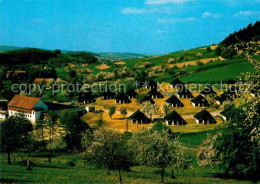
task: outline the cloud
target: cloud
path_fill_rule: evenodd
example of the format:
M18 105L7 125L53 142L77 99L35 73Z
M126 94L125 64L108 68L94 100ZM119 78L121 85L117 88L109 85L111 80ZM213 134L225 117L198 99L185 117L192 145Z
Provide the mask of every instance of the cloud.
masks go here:
M223 16L220 14L216 14L209 12L204 12L202 15L203 18L211 18L209 17L214 18L220 18Z
M242 16L253 16L260 17L260 11L242 11L238 12L234 15L235 17Z
M145 3L145 4L154 5L169 4L177 4L184 3L190 1L194 1L192 0L146 0Z
M121 13L122 12L124 14L145 14L158 13L169 14L173 12L174 10L175 9L171 7L167 7L153 8L145 8L141 9L129 7L122 9Z
M189 22L198 20L198 18L190 17L188 18L177 18L163 19L158 19L156 20L160 23L167 24L171 24L181 22Z

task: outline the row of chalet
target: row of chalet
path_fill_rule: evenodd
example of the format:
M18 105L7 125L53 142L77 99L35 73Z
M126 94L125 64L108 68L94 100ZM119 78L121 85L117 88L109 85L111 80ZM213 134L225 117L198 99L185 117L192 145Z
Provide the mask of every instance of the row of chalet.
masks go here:
M198 124L214 124L218 122L215 119L207 110L204 109L195 115L194 116L195 119ZM185 125L188 123L174 110L169 114L164 117L165 122L166 120L167 125ZM147 117L144 113L139 110L136 111L136 112L132 114L129 118L130 118L132 123L137 124L135 123L142 124L149 124L152 120Z
M76 113L80 116L83 116L86 112L95 110L94 107L81 107L66 105L53 103L43 102L40 98L30 97L19 95L15 95L12 100L8 103L7 109L8 111L8 116L19 114L17 113L22 114L27 118L33 123L40 119L49 120L50 114L55 115L59 118L63 112L67 110L69 110Z

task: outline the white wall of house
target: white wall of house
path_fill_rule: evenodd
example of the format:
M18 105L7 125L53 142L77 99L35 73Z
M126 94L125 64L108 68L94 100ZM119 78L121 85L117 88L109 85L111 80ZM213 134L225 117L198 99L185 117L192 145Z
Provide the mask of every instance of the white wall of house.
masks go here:
M36 121L36 115L34 111L30 114L30 113L19 112L19 111L8 110L8 115L11 116L19 114L22 114L33 123Z

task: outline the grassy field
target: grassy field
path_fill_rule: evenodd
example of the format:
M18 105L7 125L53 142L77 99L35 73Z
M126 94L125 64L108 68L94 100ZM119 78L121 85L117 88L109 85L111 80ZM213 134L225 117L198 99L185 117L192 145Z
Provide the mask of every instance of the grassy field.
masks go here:
M69 78L69 74L66 72L64 68L56 68L57 77L60 78Z
M233 64L229 65L220 67L207 70L180 77L180 78L183 82L192 83L207 83L212 82L227 81L231 79L234 80L236 80L236 76L238 76L242 73L245 72L249 72L254 70L254 69L251 63L247 62L245 62L241 63Z
M112 171L110 177L106 173L107 171L105 167L96 167L93 165L84 162L81 154L73 154L61 153L57 154L52 158L52 162L48 163L48 157L41 157L40 154L31 154L30 160L34 163L32 167L32 171L26 171L26 162L27 158L25 154L22 160L20 153L11 154L12 161L16 161L11 165L6 165L6 154L1 154L1 167L0 182L3 183L45 183L118 183L117 175L117 171ZM209 131L209 132L181 134L179 135L183 146L185 147L188 153L193 160L193 169L189 169L184 171L180 170L174 170L176 179L171 179L171 169L167 168L165 175L165 183L206 183L251 183L248 181L244 181L224 178L220 178L220 171L216 169L202 168L196 164L196 155L198 147L206 137L208 133L214 134L216 131ZM132 167L130 172L122 172L123 183L150 183L160 183L160 175L157 169L138 166L136 167ZM71 166L72 161L76 166Z

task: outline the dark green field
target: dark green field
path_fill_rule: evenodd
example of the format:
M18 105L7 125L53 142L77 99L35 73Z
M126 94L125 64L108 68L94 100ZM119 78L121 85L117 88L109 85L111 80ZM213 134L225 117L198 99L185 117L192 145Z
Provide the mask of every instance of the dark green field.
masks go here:
M237 79L236 76L240 76L242 74L240 73L254 71L254 69L251 63L247 62L244 62L242 63L233 64L229 65L220 67L207 70L199 72L184 76L180 77L180 78L183 82L192 83L198 83L217 82L222 81L235 80Z

